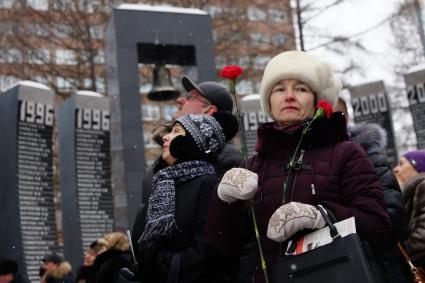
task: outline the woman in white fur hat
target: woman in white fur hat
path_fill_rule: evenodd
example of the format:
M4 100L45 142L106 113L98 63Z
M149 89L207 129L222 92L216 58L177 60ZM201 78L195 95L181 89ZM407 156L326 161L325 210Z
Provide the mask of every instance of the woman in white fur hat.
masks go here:
M251 282L264 282L257 245L252 243L255 239L250 218L244 201L253 197L260 238L269 276L272 272L273 265L281 253L281 247L286 247L286 241L296 233L304 229L315 229L325 227L325 220L314 205L321 205L334 214L338 221L354 216L357 232L361 239L369 241L374 245L386 242L389 230L389 223L380 183L366 154L359 146L348 141L348 137L345 120L341 112L316 119L310 124L310 128L303 137L299 150L294 154L304 129L312 120L315 114L317 103L321 100L327 101L330 105L335 105L341 86L340 82L334 75L329 65L304 52L298 51L288 51L276 55L266 66L261 83L260 92L262 109L275 121L259 126L256 148L257 154L242 165L247 169L235 168L225 174L211 203L207 233L209 241L221 252L230 256L240 257L240 243L247 239L244 245L253 247L256 260L250 261L246 248L240 264L239 279ZM290 160L294 155L293 166L288 178ZM239 229L241 223L245 223L246 229Z

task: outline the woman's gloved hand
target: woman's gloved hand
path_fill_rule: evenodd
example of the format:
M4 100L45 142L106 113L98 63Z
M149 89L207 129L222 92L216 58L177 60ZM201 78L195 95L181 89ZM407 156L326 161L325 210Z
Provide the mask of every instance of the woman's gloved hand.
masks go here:
M243 168L233 168L225 173L218 187L217 193L219 198L223 201L229 203L234 202L238 200L245 200L249 199L254 196L258 188L258 178L257 174L253 172Z
M326 224L326 223L322 215L318 209L311 205L297 202L290 202L280 207L274 212L269 221L267 232L267 236L268 238L277 242L283 242L299 231L305 229L316 229L323 228Z

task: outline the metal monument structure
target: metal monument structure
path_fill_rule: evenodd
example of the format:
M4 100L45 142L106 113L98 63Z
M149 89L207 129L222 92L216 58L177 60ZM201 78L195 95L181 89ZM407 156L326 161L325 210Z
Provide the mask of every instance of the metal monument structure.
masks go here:
M40 261L47 254L61 252L57 240L58 231L55 213L55 207L53 185L53 151L52 147L54 118L54 94L47 86L29 81L21 81L20 83L0 95L0 126L2 134L0 141L0 239L0 256L14 259L18 262L21 272L27 275L31 282L38 282Z
M138 209L142 193L142 181L145 171L145 163L143 137L143 130L141 120L138 64L169 64L185 66L196 66L199 81L211 80L215 81L217 77L214 62L211 20L209 15L201 10L169 7L123 4L113 9L106 33L107 87L111 105L111 143L112 179L115 207L114 205L115 228L121 230L128 229L133 223Z
M387 141L386 154L388 163L393 166L398 162L398 155L395 141L393 125L391 116L391 109L384 83L383 81L376 81L350 87L351 100L353 108L354 123L375 123L380 125L387 132Z
M260 96L257 94L252 94L246 96L242 98L240 102L241 110L243 114L243 118L244 138L248 156L251 157L256 153L255 148L257 137L257 129L262 123L269 122L273 121L269 116L262 111L261 107Z
M413 123L417 139L417 149L425 149L425 69L420 70L414 70L404 75L407 89L407 96L409 104L409 108L413 119Z
M76 271L83 261L84 251L88 248L91 242L114 230L113 222L114 218L113 211L113 198L111 186L110 159L110 100L97 93L85 91L79 91L63 103L57 111L58 115L58 130L60 157L60 181L62 205L62 216L64 243L64 255Z

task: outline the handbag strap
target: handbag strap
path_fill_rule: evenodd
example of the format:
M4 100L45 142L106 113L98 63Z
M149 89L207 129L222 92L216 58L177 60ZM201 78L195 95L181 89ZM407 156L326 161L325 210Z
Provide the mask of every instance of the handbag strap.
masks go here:
M336 239L341 238L341 237L336 227L333 223L335 223L336 219L332 212L321 205L316 205L315 207L319 210L328 226L332 240ZM282 244L280 248L281 253L280 257L284 257L288 255L292 255L295 251L297 244L297 240L299 236L299 234L295 234L292 238L291 243L287 245L286 250Z
M413 264L411 260L411 259L406 251L400 242L397 242L397 245L403 256L408 264L409 264L410 268L416 268Z
M335 218L335 216L328 210L321 205L316 205L315 207L319 210L323 217L329 228L330 234L332 238L332 239L341 238L341 237L337 229L333 223L336 221Z

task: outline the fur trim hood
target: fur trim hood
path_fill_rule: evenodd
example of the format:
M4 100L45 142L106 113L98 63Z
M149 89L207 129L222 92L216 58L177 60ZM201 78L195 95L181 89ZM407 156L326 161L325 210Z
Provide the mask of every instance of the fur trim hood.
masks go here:
M72 270L70 263L66 262L62 262L56 270L51 273L51 276L56 279L60 279L64 278L67 274L71 272Z
M371 123L361 123L353 126L348 127L348 131L350 136L350 140L354 143L358 144L369 154L383 151L386 147L387 143L387 133L380 125Z

